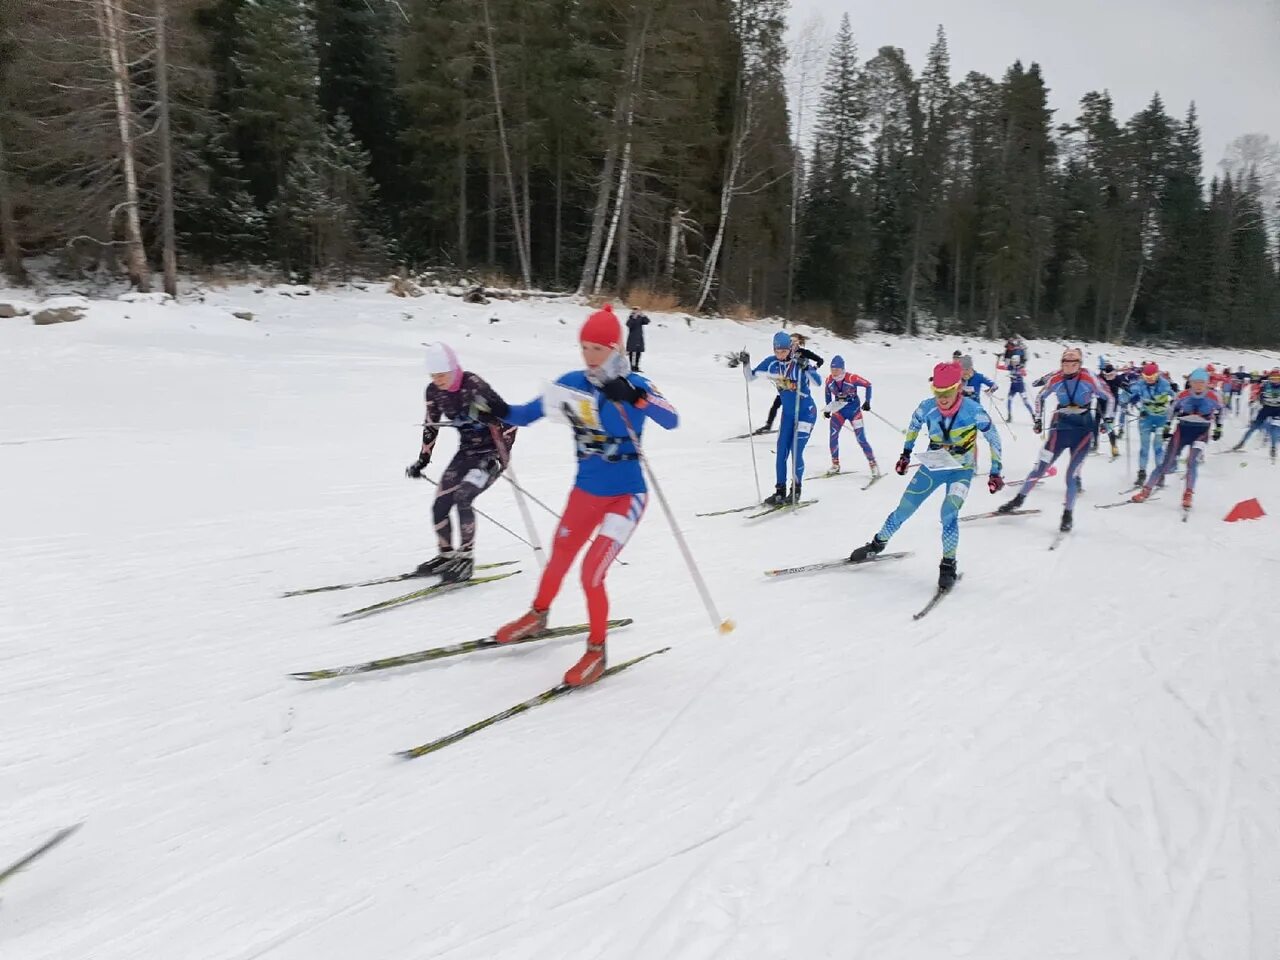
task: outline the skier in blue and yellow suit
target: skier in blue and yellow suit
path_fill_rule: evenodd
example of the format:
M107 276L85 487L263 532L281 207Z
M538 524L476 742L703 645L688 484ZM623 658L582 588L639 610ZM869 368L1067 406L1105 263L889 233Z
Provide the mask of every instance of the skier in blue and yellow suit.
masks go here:
M793 346L792 336L779 330L773 337L773 354L752 368L748 366L749 359L743 354L743 370L748 381L762 375L774 384L781 399L781 416L776 458L776 491L763 502L771 506L780 506L788 502L799 503L801 495L801 484L804 474L804 451L817 418L817 409L810 390L823 382L811 363L808 352ZM789 498L787 492L787 466L794 449L794 484Z
M956 580L956 555L959 537L958 514L968 495L975 468L977 435L981 431L990 447L991 459L988 488L993 494L1003 488L1000 439L989 416L976 399L962 397L962 370L958 363L940 363L934 368L933 397L922 401L916 409L905 437L904 449L895 466L896 474L905 475L918 436L922 429L927 430L929 441L928 450L920 455L921 465L897 506L871 541L850 553L850 562L862 562L882 552L892 536L937 489L945 487L946 495L941 508L943 554L939 571L939 589L948 590Z

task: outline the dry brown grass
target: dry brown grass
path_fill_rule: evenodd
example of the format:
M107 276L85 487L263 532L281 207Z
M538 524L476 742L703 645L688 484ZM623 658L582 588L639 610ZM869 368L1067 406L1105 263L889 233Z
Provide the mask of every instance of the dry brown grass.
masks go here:
M687 306L681 303L677 297L671 293L655 291L647 288L639 287L634 287L628 290L624 299L627 306L647 312L691 312Z
M728 307L724 310L724 315L738 322L753 321L759 319L758 315L749 304L735 304Z

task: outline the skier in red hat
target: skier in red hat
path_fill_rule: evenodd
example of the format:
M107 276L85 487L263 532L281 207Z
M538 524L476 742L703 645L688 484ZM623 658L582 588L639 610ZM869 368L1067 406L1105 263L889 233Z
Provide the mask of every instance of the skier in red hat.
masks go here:
M572 687L590 684L602 677L606 666L605 647L609 604L604 582L608 569L630 538L646 507L647 491L638 445L647 419L668 430L678 426L677 412L647 378L631 371L623 352L623 327L609 305L589 316L578 335L585 368L566 373L530 403L512 407L503 419L514 426L525 426L547 416L565 420L574 432L578 464L577 475L555 535L551 555L530 610L497 630L494 638L501 643L515 643L545 630L548 612L575 557L595 534L582 563L581 576L589 613L590 630L585 655L565 674L564 683Z

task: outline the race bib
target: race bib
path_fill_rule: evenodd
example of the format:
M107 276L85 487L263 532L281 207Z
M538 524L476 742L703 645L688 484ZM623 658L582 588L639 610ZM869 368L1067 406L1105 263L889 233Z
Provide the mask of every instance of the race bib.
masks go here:
M926 450L916 455L922 465L934 471L943 471L961 469L962 465L947 450L941 449Z
M591 429L600 429L600 418L596 396L558 383L546 384L542 395L544 414L547 418L571 425L579 425Z

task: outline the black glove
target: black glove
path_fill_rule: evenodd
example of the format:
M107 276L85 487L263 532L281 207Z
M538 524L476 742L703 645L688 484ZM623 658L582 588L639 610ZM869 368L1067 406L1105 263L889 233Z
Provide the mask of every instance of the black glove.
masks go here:
M831 412L829 411L824 410L823 413L824 418L829 419L830 419L831 415Z
M619 377L606 382L602 387L602 391L607 398L614 402L635 405L647 396L647 391L630 383L626 378Z
M904 450L895 464L895 472L900 476L905 474L909 468L911 454L909 450Z
M1220 424L1215 424L1212 434L1212 439L1216 441L1220 440L1222 435L1222 428Z
M738 362L739 363L745 366L750 366L750 354L745 350L735 355Z
M1038 417L1033 419L1033 432L1037 434L1041 433L1043 429L1043 424L1042 419Z
M871 404L869 399L864 402L861 409L865 412L871 412Z
M1172 427L1170 424L1166 424L1162 431L1161 436L1163 440L1170 440L1172 436Z
M422 470L429 464L430 460L429 456L420 456L415 462L407 467L405 471L406 477L414 479L422 479Z
M822 357L803 347L799 347L795 350L797 356L811 362L817 367L821 367L824 362Z

